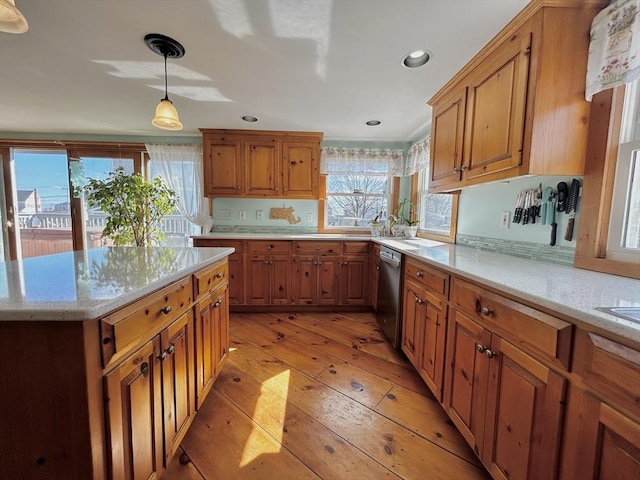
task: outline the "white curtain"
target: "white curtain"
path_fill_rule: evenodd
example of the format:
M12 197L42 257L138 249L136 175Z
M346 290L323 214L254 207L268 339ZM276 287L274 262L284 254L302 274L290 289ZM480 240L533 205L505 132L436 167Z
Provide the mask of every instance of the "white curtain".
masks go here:
M589 52L586 81L586 100L591 101L593 95L603 90L630 82L640 77L640 0L616 0L595 16L591 26Z
M150 158L150 171L161 178L178 195L178 203L177 208L179 213L195 225L200 225L202 213L209 214L201 211L203 205L202 198L202 147L198 144L171 145L167 144L146 144L146 148Z
M418 172L425 170L429 168L430 154L430 144L431 138L428 136L413 144L409 149L407 153L407 159L406 159L404 175L406 176L410 176Z
M331 147L323 147L321 151L320 173L325 174L358 174L385 173L389 176L404 176L403 168L404 151L400 149L353 148Z

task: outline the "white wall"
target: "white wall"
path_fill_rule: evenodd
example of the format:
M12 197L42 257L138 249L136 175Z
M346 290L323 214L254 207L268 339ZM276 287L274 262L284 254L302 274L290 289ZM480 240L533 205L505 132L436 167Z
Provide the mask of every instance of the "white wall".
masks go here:
M549 244L550 239L551 227L540 223L540 218L536 219L536 224L530 224L525 225L512 223L517 196L521 190L537 187L542 182L543 192L546 186L551 186L555 189L559 182L564 181L570 186L573 177L545 176L533 176L471 187L462 191L460 197L457 233L462 234L541 244ZM556 245L575 248L577 230L580 214L581 200L579 197L573 239L570 243L564 240L565 231L568 221L568 215L561 212L556 212L557 232L557 240ZM508 229L500 228L501 213L509 210L511 222ZM581 183L583 178L577 177Z

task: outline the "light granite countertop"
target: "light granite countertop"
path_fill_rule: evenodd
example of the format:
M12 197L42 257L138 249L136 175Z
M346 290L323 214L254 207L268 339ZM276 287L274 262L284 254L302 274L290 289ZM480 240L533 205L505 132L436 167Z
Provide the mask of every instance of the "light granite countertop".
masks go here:
M530 303L630 340L640 345L640 323L597 310L596 307L640 307L640 280L596 272L501 254L461 245L454 245L422 239L408 239L388 237L373 237L366 235L322 234L291 235L234 233L213 233L193 238L227 239L320 240L371 240L426 262L449 272L475 281L500 291L524 302Z
M122 247L105 247L30 258L0 264L0 321L15 320L80 320L98 318L219 260L233 253L233 248L220 248L156 247L152 248Z

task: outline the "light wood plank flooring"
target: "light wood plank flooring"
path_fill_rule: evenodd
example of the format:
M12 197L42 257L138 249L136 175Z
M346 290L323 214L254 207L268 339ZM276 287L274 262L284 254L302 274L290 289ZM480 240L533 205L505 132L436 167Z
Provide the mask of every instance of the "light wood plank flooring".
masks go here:
M192 462L181 466L176 455L163 478L172 480L217 479L296 479L453 479L490 479L486 472L403 355L392 348L377 328L374 315L370 313L241 314L231 313L231 350L229 359L181 446Z

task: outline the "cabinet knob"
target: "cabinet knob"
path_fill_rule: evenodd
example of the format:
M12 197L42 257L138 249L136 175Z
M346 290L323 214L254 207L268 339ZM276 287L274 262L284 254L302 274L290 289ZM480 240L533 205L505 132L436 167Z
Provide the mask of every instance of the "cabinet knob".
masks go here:
M490 316L493 312L492 310L486 307L482 307L480 311L480 313L484 316Z
M169 314L172 310L171 306L169 305L167 305L160 311L165 314Z
M345 261L343 264L344 265L348 265L348 262Z
M467 170L468 167L467 166L463 164L460 168L460 171L464 171Z
M269 264L269 260L265 260L264 264L265 262L265 264Z
M169 346L171 347L168 347L167 351L168 355L170 355L174 353L175 351L175 347L172 343L172 345Z
M416 276L420 278L424 277L424 273L420 271L418 271L416 275L418 275Z
M140 372L144 375L148 374L149 366L147 362L143 362L140 367Z
M493 358L495 355L495 353L488 349L486 349L485 353L484 351L485 356L489 359Z
M269 245L267 248L270 250L273 249L273 245Z
M222 274L218 272L218 273L215 274L215 278L217 279L221 279L223 275Z
M476 350L480 353L485 353L485 352L487 349L483 345L479 344L477 345L476 346Z
M453 169L453 173L459 173L460 171L461 170L457 167L454 167Z
M220 307L221 303L221 300L217 300L214 304L214 308L216 308Z
M159 361L163 361L168 357L168 353L167 350L165 350L161 352L161 353L157 358L161 360Z

